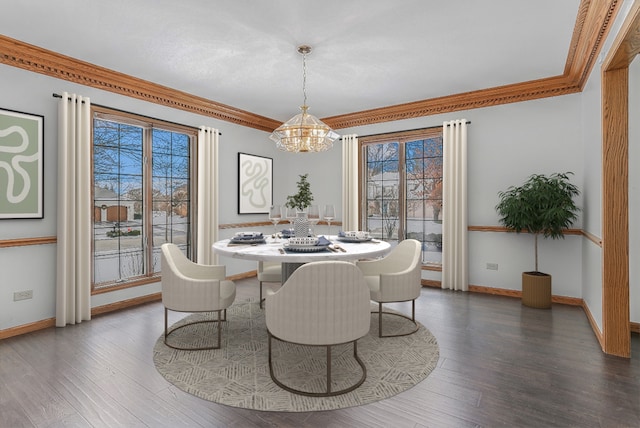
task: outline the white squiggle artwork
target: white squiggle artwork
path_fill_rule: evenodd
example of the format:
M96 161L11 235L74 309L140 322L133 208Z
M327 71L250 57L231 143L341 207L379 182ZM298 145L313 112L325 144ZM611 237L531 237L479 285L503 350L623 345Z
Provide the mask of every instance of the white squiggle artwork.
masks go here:
M251 206L258 208L267 208L267 197L266 193L269 180L266 175L268 171L264 163L247 160L242 165L243 173L246 179L242 186L242 194L248 201Z
M272 176L271 159L241 153L239 159L239 213L267 213L271 204L272 193Z
M31 180L27 171L22 167L21 163L29 163L38 161L39 157L38 153L30 155L18 155L17 153L22 153L27 150L29 143L27 132L22 127L14 125L0 131L0 143L1 139L15 133L19 135L22 141L18 146L7 146L0 144L0 152L11 153L16 153L11 159L11 164L5 161L0 161L0 167L6 171L8 179L6 194L6 198L9 203L16 204L22 202L27 196L31 188ZM22 189L15 189L16 183L16 174L20 176L23 182Z

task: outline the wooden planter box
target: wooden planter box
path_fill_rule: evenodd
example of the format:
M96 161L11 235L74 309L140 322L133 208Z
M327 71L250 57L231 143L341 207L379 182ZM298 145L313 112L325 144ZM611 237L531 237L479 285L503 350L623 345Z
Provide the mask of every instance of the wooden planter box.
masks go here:
M537 272L522 272L522 303L523 305L535 308L551 308L551 291L552 277L548 274Z

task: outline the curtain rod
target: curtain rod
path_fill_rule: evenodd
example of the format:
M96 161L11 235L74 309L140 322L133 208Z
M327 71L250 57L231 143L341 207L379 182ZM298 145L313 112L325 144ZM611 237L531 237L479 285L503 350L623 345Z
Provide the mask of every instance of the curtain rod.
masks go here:
M124 110L111 107L98 104L92 104L96 106L109 109L120 112L134 115L150 119L162 121L171 124L191 128L195 130L199 130L199 128L194 126L186 125L175 122L165 120L156 118L135 113ZM54 93L51 95L56 98L62 98L62 95ZM223 135L219 130L217 135ZM72 100L69 97L68 100ZM209 132L206 129L205 132ZM81 102L84 103L84 101Z
M437 125L439 126L434 126L421 128L409 129L411 130L393 131L376 134L362 135L363 136L357 135L358 138L364 138L374 136L386 135L391 134L395 134L399 132L409 132L426 130L438 128L442 127L442 125ZM471 121L466 121L466 124L471 124ZM448 123L447 126L451 126ZM342 137L339 139L342 140Z

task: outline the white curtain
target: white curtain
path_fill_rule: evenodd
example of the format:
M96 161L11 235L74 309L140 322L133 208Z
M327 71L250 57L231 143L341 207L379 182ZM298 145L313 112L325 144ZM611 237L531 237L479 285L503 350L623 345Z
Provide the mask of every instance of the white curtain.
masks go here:
M90 99L64 92L58 104L58 163L57 242L56 313L56 326L61 327L91 319L91 214L92 210L91 193L92 178L91 173L91 128Z
M468 291L468 244L467 179L467 128L466 119L448 121L443 123L443 152L444 160L443 173L444 177L443 188L443 252L442 275L442 288L447 289Z
M197 262L201 264L212 265L218 264L218 256L212 250L212 244L218 240L218 213L219 201L218 172L218 156L219 134L217 129L201 126L198 135L198 165L197 216L198 220L197 229Z
M358 184L358 139L356 134L342 136L342 230L348 231L358 229L359 219Z

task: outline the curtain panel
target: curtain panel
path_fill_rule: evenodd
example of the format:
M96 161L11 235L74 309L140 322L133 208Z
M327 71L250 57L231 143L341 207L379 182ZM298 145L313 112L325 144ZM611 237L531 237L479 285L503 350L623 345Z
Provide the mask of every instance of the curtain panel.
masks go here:
M444 159L443 172L444 179L443 184L443 251L442 274L442 288L447 289L468 291L468 221L467 198L467 119L448 121L443 123L443 155Z
M56 326L61 327L91 319L91 241L92 237L91 222L91 186L93 182L91 175L91 126L90 99L64 92L58 104L58 172L57 245L56 304Z
M218 240L219 208L218 156L219 134L218 129L201 126L198 133L198 158L197 162L198 172L197 205L197 263L208 265L218 265L218 256L212 250L212 244Z
M351 230L358 230L359 220L358 180L358 137L354 134L342 136L342 230L348 231Z

